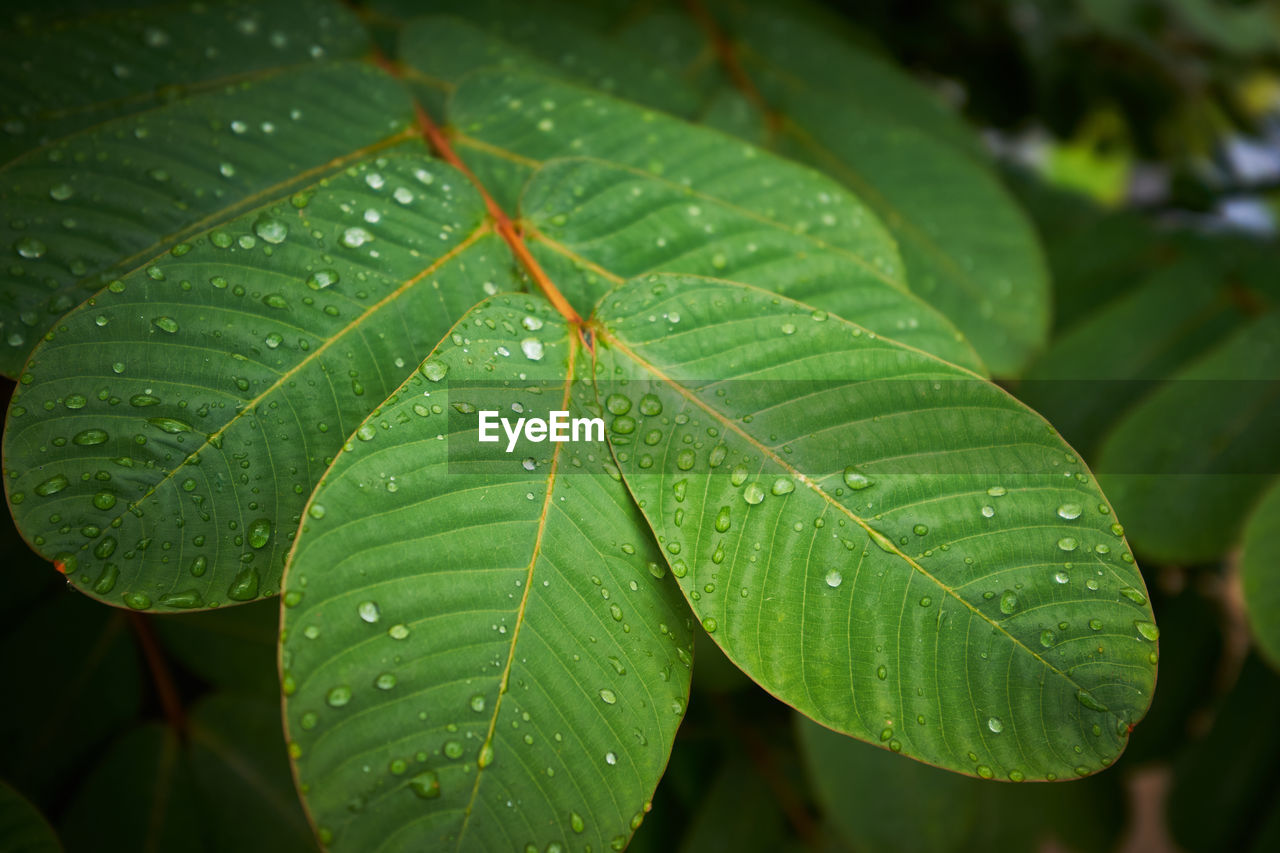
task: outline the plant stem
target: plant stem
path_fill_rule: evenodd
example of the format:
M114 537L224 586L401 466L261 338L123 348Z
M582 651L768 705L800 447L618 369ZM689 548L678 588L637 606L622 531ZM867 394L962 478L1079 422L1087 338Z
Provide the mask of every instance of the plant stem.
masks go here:
M138 641L151 673L156 692L167 721L181 739L185 739L187 730L186 716L180 700L177 688L155 635L148 617L140 613L130 612L127 616Z
M531 253L522 235L510 217L501 208L474 174L453 149L444 130L438 126L415 99L414 108L418 127L424 138L439 157L462 172L481 194L496 231L505 241L522 266L555 309L573 325L581 327L585 322L551 280ZM374 54L374 62L397 78L402 76L401 69L379 52Z

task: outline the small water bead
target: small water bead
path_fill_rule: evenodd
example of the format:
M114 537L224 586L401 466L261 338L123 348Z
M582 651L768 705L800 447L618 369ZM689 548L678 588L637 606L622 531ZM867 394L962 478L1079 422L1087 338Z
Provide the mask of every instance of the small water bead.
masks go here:
M288 227L284 220L268 214L263 214L256 219L253 225L253 230L259 238L270 244L277 245L285 241L288 234Z
M371 601L363 601L357 607L357 612L360 618L367 623L373 624L377 622L380 618L381 613L379 605L375 602Z
M390 690L396 685L397 679L395 675L390 673L381 673L375 680L375 685L378 689L385 690Z
M69 484L69 480L65 475L57 474L36 486L33 490L36 494L42 497L47 497L56 494L66 488Z
M882 681L887 679L887 667L884 665L880 665L876 671L877 678Z
M52 199L59 202L69 200L74 194L73 188L68 184L64 182L55 185L50 189L49 194Z
M1057 547L1064 552L1070 552L1075 550L1078 548L1079 544L1078 540L1073 537L1061 537L1057 543Z
M1120 590L1120 594L1129 600L1137 604L1142 605L1147 604L1148 599L1141 591L1131 587L1125 587Z
M478 694L473 695L469 701L470 708L476 713L483 712L486 706L486 701L484 695L476 693Z
M1071 580L1068 572L1061 570L1055 572L1053 576L1055 581L1060 584L1066 584Z
M794 482L787 478L780 478L776 479L771 487L771 493L776 496L786 495L794 491L795 487Z
M1001 497L1007 494L1007 488L997 485L987 489L987 494L992 497Z
M1066 520L1074 520L1079 518L1082 512L1081 505L1074 503L1064 503L1058 507L1057 512L1058 516Z
M1097 591L1100 587L1099 582L1094 578L1090 578L1085 583L1086 587L1091 591Z
M366 243L371 242L374 238L370 232L361 227L356 226L347 228L343 233L340 239L341 244L348 248L358 248Z
M843 578L842 574L839 570L832 569L825 575L825 581L828 586L832 588L837 588L842 584Z
M315 519L322 519L326 513L325 507L322 504L314 503L308 508L308 515Z
M1043 648L1050 648L1054 643L1056 638L1052 631L1046 629L1041 632L1039 640Z
M93 446L100 445L108 441L109 437L105 431L100 429L87 429L76 434L72 439L73 443L79 446Z
M843 476L843 480L846 486L853 490L862 490L874 485L871 480L854 466L849 466L844 469Z
M326 695L326 701L328 705L335 708L342 707L348 704L351 698L351 690L348 686L342 685L330 689Z
M115 506L117 499L115 495L107 492L100 492L93 497L92 502L96 509L104 511L110 510Z
M1004 727L1002 720L998 717L993 716L988 719L987 724L990 731L997 734L1001 733Z
M722 533L726 532L730 529L731 523L731 513L728 506L722 506L717 514L714 525L716 531Z
M1155 624L1148 621L1135 621L1134 624L1139 633L1147 640L1154 642L1159 639L1159 629Z
M449 366L445 363L433 360L424 362L420 370L424 377L433 382L438 382L442 380L448 372Z
M29 260L34 260L44 256L47 251L47 246L41 241L31 236L25 236L14 243L14 249L21 258Z
M316 290L321 290L331 286L339 282L340 276L338 272L333 269L327 268L318 270L310 274L306 282L309 288Z
M1011 615L1018 609L1019 601L1016 594L1011 590L1007 590L1001 595L999 606L1001 612L1007 615Z
M1103 628L1103 623L1098 619L1091 619L1088 623L1091 630L1096 631L1101 631Z
M718 626L717 620L713 617L705 617L702 621L702 626L707 633L714 633Z
M408 781L408 787L418 797L424 799L434 799L440 796L441 790L437 775L431 771L424 771Z
M615 692L607 688L603 688L599 690L599 696L604 703L610 705L616 704L617 698Z
M618 760L616 753L611 751L606 753L604 757L607 764L611 766L616 765Z
M520 344L521 350L527 359L534 361L538 361L542 359L544 354L544 346L542 342L535 338L524 338Z
M994 506L986 505L981 508L981 513L984 517L988 518L992 518L995 513Z
M676 466L679 470L686 471L691 470L694 466L696 462L696 455L693 449L687 448L682 448L676 456Z
M758 505L764 500L765 494L758 484L753 483L744 488L743 497L744 501L750 505Z
M397 624L388 629L388 634L392 639L399 640L405 639L409 636L410 632L409 628L403 624Z
M924 536L928 534L929 529L926 525L922 524L916 524L913 528L914 533L919 536Z
M268 519L260 518L250 523L248 531L248 538L250 546L255 549L262 549L268 542L272 532L272 524Z

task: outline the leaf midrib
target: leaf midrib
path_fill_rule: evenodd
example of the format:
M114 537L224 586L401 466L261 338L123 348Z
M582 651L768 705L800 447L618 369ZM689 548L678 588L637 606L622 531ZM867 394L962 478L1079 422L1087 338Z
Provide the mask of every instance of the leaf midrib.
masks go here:
M553 497L563 443L557 443L548 466L544 500L537 519L537 529L523 587L523 593L516 613L507 657L499 682L499 688L485 738L482 742L481 755L487 747L491 750L500 710L507 691L518 640L525 621L526 609L533 587L534 570L540 558L542 545ZM579 343L576 335L567 330L566 337L569 347L561 409L569 409L575 373L575 365ZM455 852L460 853L482 780L489 764L481 766L477 760L476 778L466 805L462 824L459 829Z

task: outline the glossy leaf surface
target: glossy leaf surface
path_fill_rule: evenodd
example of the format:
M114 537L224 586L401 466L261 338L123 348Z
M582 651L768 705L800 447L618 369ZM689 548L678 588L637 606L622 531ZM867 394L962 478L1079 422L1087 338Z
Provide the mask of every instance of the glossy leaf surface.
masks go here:
M469 313L418 372L358 429L312 498L286 581L282 659L289 736L298 755L297 774L322 841L334 849L497 849L589 844L595 849L620 849L643 818L687 702L692 645L689 616L622 484L603 470L609 458L605 444L527 444L510 457L476 442L474 412L500 400L503 414L567 410L579 416L592 406L589 362L578 339L540 297L498 296Z
M829 727L959 772L1017 780L1086 776L1113 762L1150 701L1156 662L1156 631L1140 576L1106 501L1082 463L1043 420L994 386L964 371L821 312L762 291L710 280L652 277L612 292L598 309L601 377L637 385L631 396L653 395L659 415L636 420L634 432L612 439L622 472L702 624L733 661L766 689Z

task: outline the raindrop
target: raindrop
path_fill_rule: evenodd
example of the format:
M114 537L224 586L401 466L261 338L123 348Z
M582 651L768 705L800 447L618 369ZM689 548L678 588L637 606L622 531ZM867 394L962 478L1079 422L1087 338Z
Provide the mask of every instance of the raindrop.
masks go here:
M831 569L825 576L825 581L828 586L832 588L837 588L842 584L843 578L841 572L835 569Z
M542 359L544 354L544 347L542 342L534 338L524 338L520 344L521 350L528 359L534 361L538 361Z
M423 799L434 799L440 796L441 790L437 775L431 771L424 771L408 781L409 788L417 796Z
M866 489L874 484L871 480L854 466L849 466L844 469L843 478L845 485L851 489L856 490Z
M363 601L357 607L357 611L360 618L367 623L373 624L379 620L381 613L379 605L375 602L371 601Z
M763 490L756 484L754 483L747 486L743 493L743 500L750 505L758 505L764 500L765 494Z
M1066 520L1075 520L1081 515L1082 511L1081 505L1074 503L1065 503L1057 508L1057 514L1062 518Z
M268 214L263 214L255 220L253 227L255 234L264 241L271 244L280 244L286 239L288 232L288 226L284 221Z
M250 546L255 549L262 549L268 542L272 532L272 524L267 518L259 518L250 523L248 530L248 538Z

